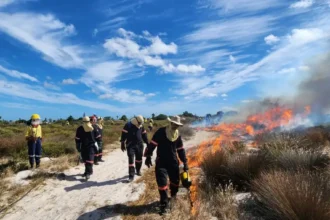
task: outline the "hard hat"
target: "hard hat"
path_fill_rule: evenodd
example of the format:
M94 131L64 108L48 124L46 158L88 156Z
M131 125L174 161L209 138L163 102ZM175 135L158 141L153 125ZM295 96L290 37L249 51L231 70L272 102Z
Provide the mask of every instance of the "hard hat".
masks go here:
M140 124L143 124L144 123L144 119L142 115L139 115L135 117Z
M83 117L83 122L90 122L90 118L88 116L84 116L86 117Z
M35 120L40 119L40 115L36 114L33 114L31 117L32 120Z

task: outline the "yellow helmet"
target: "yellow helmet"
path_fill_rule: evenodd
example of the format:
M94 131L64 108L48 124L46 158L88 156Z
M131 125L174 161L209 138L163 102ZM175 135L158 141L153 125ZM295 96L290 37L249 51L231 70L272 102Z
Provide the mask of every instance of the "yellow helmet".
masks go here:
M38 114L33 114L31 117L32 120L35 120L40 119L40 115Z

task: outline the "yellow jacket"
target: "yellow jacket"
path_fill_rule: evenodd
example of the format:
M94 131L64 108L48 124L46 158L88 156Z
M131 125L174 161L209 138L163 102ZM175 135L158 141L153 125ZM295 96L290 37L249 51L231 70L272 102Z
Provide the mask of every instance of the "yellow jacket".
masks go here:
M41 125L38 125L36 128L31 126L28 127L26 133L25 137L31 137L38 138L42 138L42 132Z

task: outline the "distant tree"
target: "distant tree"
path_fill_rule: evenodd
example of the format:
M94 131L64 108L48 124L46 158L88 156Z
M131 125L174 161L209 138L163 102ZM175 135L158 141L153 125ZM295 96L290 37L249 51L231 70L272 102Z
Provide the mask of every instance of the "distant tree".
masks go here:
M209 118L213 116L211 114L207 114L206 117Z
M71 123L75 120L73 116L70 115L67 119L67 122L68 120L70 124Z
M48 123L46 122L48 121L46 117L43 121L43 123Z
M118 121L119 116L116 116L117 118Z
M152 119L155 119L155 114L153 113L152 115Z
M126 115L123 115L120 119L120 120L127 121L128 119Z
M2 120L2 116L0 116L0 120Z
M153 119L158 120L166 120L167 119L167 115L163 114L160 114Z
M188 112L189 111L185 111L185 113L184 111L182 115L185 117L194 117L194 115L193 114Z

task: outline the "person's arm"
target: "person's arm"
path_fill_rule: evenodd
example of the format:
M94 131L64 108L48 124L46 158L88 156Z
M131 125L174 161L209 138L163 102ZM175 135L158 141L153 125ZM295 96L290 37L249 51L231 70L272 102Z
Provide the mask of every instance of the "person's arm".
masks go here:
M183 144L183 142L181 136L179 136L177 140L177 152L179 157L181 161L184 165L184 170L186 171L188 170L187 159L185 151Z
M38 127L38 134L41 134L39 136L42 141L42 128L40 124Z
M25 136L26 140L30 140L31 136L31 127L30 126L28 127L27 128Z
M148 144L148 141L147 132L143 126L142 128L142 132L141 130L142 134L142 138L145 144Z
M128 133L129 127L128 129L128 124L125 124L124 128L122 130L120 143L121 141L122 143L126 141L127 139Z
M80 128L82 127L78 127L76 131L76 138L75 136L76 148L79 153L81 150L81 140L82 136L80 130L81 130Z
M146 150L145 148L144 156L147 157L151 157L153 153L153 152L158 145L160 140L161 140L160 137L160 130L157 130L153 136L149 144L148 143Z

